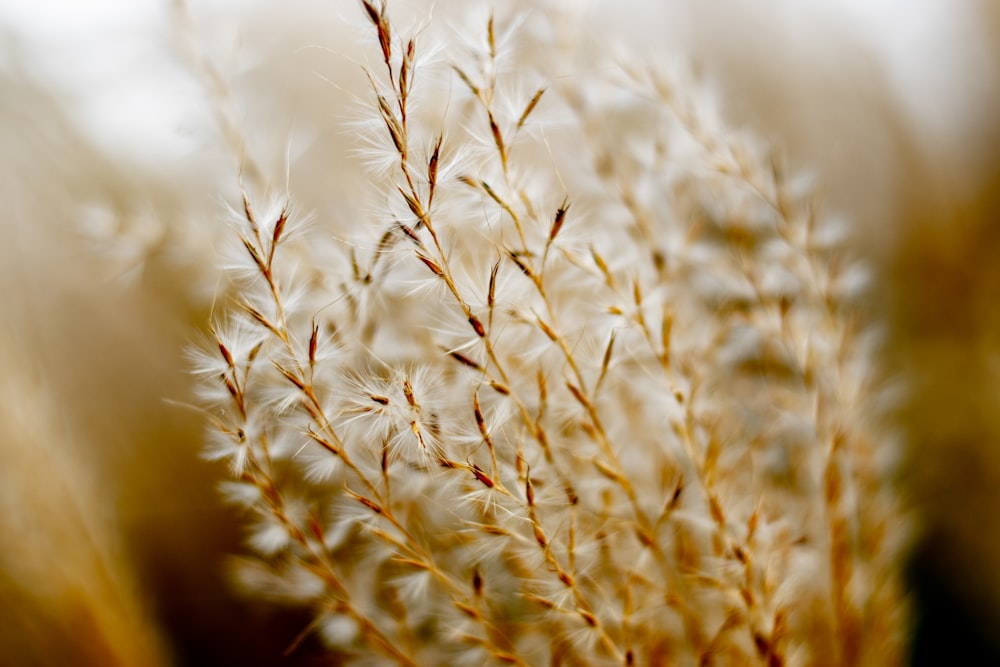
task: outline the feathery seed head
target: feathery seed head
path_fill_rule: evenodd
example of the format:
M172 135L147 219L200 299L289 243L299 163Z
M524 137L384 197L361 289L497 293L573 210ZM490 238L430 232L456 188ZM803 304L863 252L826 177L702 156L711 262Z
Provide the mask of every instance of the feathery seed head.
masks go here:
M230 268L237 307L210 352L194 356L218 422L209 452L230 461L238 482L227 494L259 515L250 544L304 598L314 588L293 582L313 576L327 605L318 615L318 635L347 656L402 664L538 664L557 659L578 664L734 663L807 665L899 650L901 635L860 631L882 613L901 619L902 599L878 594L876 582L893 575L895 506L881 493L889 478L876 450L892 446L869 418L876 391L856 309L867 278L807 204L801 185L784 179L761 141L726 128L711 100L682 75L649 65L610 66L595 48L575 52L543 12L523 14L523 31L501 15L483 14L477 29L456 28L468 49L439 51L451 60L421 60L421 51L437 34L432 24L415 40L396 29L384 3L362 1L375 63L369 67L361 159L378 163L351 213L350 232L300 232L286 205L242 204ZM411 103L448 76L453 88L445 105ZM259 574L245 581L258 592L276 588Z

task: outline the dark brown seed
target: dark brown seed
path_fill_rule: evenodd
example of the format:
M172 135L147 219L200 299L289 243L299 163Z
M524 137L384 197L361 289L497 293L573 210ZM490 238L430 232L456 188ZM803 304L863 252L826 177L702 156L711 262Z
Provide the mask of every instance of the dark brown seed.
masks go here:
M470 315L468 320L475 332L480 338L484 338L486 335L486 331L479 319L474 315Z

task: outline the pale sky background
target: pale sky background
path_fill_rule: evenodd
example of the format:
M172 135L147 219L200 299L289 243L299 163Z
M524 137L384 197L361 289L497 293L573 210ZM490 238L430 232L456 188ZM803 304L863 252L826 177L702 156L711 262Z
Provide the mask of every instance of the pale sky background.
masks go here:
M9 67L13 57L31 76L73 108L73 116L98 145L141 161L179 156L196 149L198 126L208 117L197 85L172 56L170 0L0 0L0 66ZM928 131L928 138L945 144L969 140L964 135L974 124L976 86L968 72L982 62L987 45L961 0L774 0L758 3L754 11L765 6L775 20L803 26L803 35L812 35L828 21L847 26L874 49L914 118ZM658 30L657 19L675 26L689 0L642 1L589 0L589 4L611 16L650 15L639 30ZM262 3L227 0L193 0L191 6L238 12ZM715 8L740 5L748 0L714 0ZM308 6L309 1L289 4Z

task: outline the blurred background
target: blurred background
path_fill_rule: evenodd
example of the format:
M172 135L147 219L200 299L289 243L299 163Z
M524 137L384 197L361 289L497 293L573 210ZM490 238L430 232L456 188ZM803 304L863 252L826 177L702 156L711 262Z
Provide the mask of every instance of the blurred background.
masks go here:
M355 118L349 91L364 83L349 55L361 12L356 2L304 0L282 3L190 0L187 7L165 0L47 0L35 3L0 0L0 363L0 665L325 665L318 647L308 642L287 658L282 655L309 620L296 613L238 597L226 579L227 558L240 552L241 516L219 503L214 487L226 471L199 459L202 419L192 409L184 350L207 324L218 279L212 266L212 242L222 226L224 202L234 200L238 165L280 175L289 161L296 206L319 215L338 208L360 174L349 165L346 121ZM585 26L647 58L684 57L716 92L727 119L771 139L790 167L815 173L820 204L852 221L855 245L876 267L875 325L885 331L884 374L900 391L897 428L907 447L898 490L913 509L917 540L908 565L917 606L912 663L937 664L975 648L979 665L1000 662L1000 191L1000 5L990 0L751 0L565 1ZM426 15L426 2L398 0L400 11ZM436 3L439 17L462 5L454 0Z

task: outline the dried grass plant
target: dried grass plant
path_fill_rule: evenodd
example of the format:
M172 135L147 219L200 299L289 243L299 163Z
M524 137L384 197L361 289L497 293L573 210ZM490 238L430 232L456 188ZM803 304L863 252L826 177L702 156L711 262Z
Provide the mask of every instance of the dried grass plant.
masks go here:
M480 6L445 39L429 40L433 22L406 34L391 20L384 1L363 0L369 91L359 97L357 169L367 168L366 185L340 214L306 219L291 200L248 181L234 210L224 289L208 345L193 354L202 403L213 414L208 455L228 461L233 477L223 490L254 524L237 575L248 594L311 609L314 620L302 634L320 636L336 661L363 664L660 664L879 665L903 661L907 615L897 560L906 534L890 483L897 449L880 424L886 396L872 361L878 341L865 310L867 272L844 244L844 225L811 206L808 182L788 174L760 139L725 127L708 96L680 71L633 57L615 59L563 28L558 12L488 13Z
M394 2L388 69L378 34L385 8L352 2L227 3L174 1L181 22L171 25L162 2L116 7L113 29L74 19L31 24L28 5L0 12L0 189L7 213L0 243L0 665L299 665L394 662L479 664L504 657L527 664L624 662L630 648L635 664L892 664L935 664L996 661L1000 608L997 381L998 41L997 3L973 0L882 16L880 34L846 20L857 3L701 2L498 3L491 47L487 4L452 0ZM226 271L213 322L236 367L212 338L200 353L205 407L245 444L214 428L212 452L242 466L226 493L243 507L223 507L213 488L226 464L198 460L203 424L194 410L183 349L206 324L221 269ZM248 522L251 539L235 586L221 575ZM693 80L660 51L681 52L699 74ZM255 237L236 184L233 154L260 238ZM234 203L233 228L217 225L220 198ZM417 36L403 96L400 75L411 34ZM308 413L308 385L330 425ZM898 557L908 531L919 541L909 558ZM428 169L440 137L433 200ZM796 174L801 166L817 170L816 188ZM213 104L223 110L222 133L210 121ZM905 392L879 389L879 373Z

